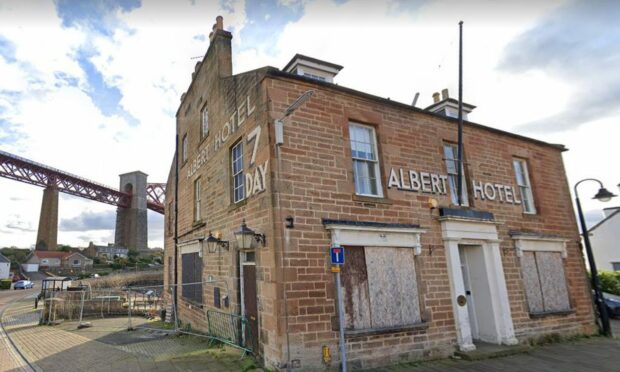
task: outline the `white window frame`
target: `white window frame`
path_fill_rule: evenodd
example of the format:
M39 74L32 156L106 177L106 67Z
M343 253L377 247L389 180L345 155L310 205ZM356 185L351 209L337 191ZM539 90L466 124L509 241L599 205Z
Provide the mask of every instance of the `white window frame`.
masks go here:
M194 221L196 222L201 220L201 179L199 176L194 182Z
M233 202L236 203L243 201L246 197L245 192L245 179L243 167L243 141L240 141L231 148L231 163L232 186ZM235 171L235 161L238 159L241 165L237 171ZM235 158L235 150L240 147L239 156L238 158ZM239 184L236 183L237 177L239 175L241 175ZM237 190L239 190L240 196L238 199Z
M349 140L351 148L352 163L354 187L356 195L383 198L383 190L381 180L381 171L379 162L379 158L377 142L376 131L374 127L353 122L349 122ZM367 193L361 193L357 188L357 177L355 169L356 162L370 163L374 167L375 179L377 194ZM372 152L373 150L374 159L370 159L356 158L353 154L353 142L352 129L354 128L359 128L363 130L370 130L372 143L370 143ZM369 182L369 188L371 186Z
M451 204L458 205L457 182L458 184L458 169L456 174L450 172L450 167L448 166L448 162L456 163L455 170L458 165L458 145L452 143L444 142L442 149L443 151L444 161L446 168L446 172L448 176L448 187L450 191ZM461 201L463 206L469 206L469 197L464 166L464 161L459 165L461 166L462 192ZM453 155L457 158L448 158L446 152L447 147L451 147Z
M529 176L529 171L526 159L513 158L513 169L515 173L515 180L519 189L521 196L521 201L523 209L523 213L530 214L535 214L537 213L534 200L533 192ZM520 166L522 179L525 181L525 184L520 184L518 175L517 164L521 165Z
M182 142L182 161L184 162L188 160L188 140L187 135L186 133L183 137Z
M208 109L206 104L205 104L201 112L201 138L203 138L207 136L209 131L208 114Z

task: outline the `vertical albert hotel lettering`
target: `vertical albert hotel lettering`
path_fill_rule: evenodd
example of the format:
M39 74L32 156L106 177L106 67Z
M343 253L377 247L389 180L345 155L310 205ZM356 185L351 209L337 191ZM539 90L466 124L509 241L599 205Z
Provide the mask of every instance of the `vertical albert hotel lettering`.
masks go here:
M215 138L212 144L213 151L217 151L224 142L241 127L245 121L255 110L255 105L252 105L248 95L245 100L230 117L219 132L215 134ZM187 173L187 178L191 178L207 161L209 156L211 144L207 142L198 152L196 157L190 164Z
M205 144L197 153L196 157L190 164L187 173L187 178L191 178L208 160L211 153L217 152L234 133L239 129L255 110L255 105L252 104L249 95L244 102L232 114L229 119L214 136L213 142ZM253 172L247 171L245 175L246 197L250 197L265 190L266 181L266 177L268 170L268 160L263 163L257 165ZM249 133L246 139L247 143L253 142L252 154L249 163L249 169L255 165L256 156L259 145L259 141L261 132L261 128L259 124ZM210 150L211 146L213 150Z

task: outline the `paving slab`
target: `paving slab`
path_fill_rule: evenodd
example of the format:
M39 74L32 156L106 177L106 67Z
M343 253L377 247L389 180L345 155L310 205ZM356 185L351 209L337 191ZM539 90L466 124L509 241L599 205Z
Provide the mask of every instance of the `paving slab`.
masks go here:
M247 366L253 367L253 362L248 364L248 358L241 360L241 351L229 348L217 348L209 349L206 339L187 336L180 337L167 335L162 331L138 328L134 331L126 331L126 319L88 319L93 323L91 328L77 329L78 322L64 322L57 326L39 326L40 311L33 309L33 302L29 300L20 300L8 306L1 320L9 336L36 370L47 371L83 371L87 370L116 372L127 371L226 371L248 370ZM131 321L137 326L147 322L143 319L136 318Z

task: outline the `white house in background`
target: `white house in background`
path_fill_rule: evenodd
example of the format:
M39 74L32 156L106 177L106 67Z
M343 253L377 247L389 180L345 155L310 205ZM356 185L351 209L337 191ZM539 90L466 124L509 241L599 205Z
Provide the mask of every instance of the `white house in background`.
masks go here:
M9 278L10 274L10 260L6 257L1 254L0 255L0 279L5 279Z
M598 270L616 271L620 271L620 206L604 208L604 219L589 229L590 240L595 260Z

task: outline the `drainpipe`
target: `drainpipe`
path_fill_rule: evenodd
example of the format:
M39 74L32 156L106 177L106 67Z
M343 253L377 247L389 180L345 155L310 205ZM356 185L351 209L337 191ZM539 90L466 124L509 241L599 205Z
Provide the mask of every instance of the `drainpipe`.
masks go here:
M179 143L178 126L177 131L175 145L175 179L174 202L174 257L173 261L174 265L174 282L173 291L174 301L173 306L175 307L174 314L178 314L178 310L177 306L178 302L178 269L177 265L178 249L178 178L179 166L178 151ZM175 318L175 323L177 320Z

